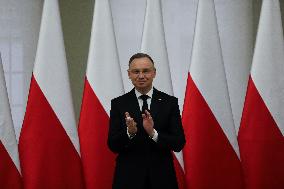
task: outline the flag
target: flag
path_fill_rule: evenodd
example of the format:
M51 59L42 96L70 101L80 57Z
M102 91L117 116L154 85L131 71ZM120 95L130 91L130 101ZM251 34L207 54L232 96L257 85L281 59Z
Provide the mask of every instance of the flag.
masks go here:
M79 144L70 88L61 24L58 4L58 0L47 0L44 1L41 25L37 50L30 88L26 111L19 140L19 146L20 160L24 182L25 189L40 189L44 188L61 189L65 188L72 189L84 189L83 173L81 165Z
M251 189L268 189L266 188L280 189L284 188L284 124L284 45L280 6L278 0L263 0L256 42L251 71L240 128L238 137L239 141L241 156L244 172L246 188Z
M109 116L111 104L111 99L121 95L124 93L123 84L115 38L112 17L109 0L96 0L95 5L93 19L87 69L85 80L85 84L79 123L79 134L84 172L87 189L111 189L114 172L116 155L109 150L107 144L107 140L109 124Z
M223 189L239 189L243 187L241 163L239 157L239 150L229 98L228 90L219 37L214 1L212 0L200 0L198 4L197 15L190 69L188 77L182 119L187 142L183 151L185 168L186 182L187 189L210 189L214 188Z
M144 24L143 33L142 38L141 51L150 55L153 59L155 63L155 67L157 71L156 77L153 84L156 88L173 96L173 90L171 77L168 57L166 45L162 13L161 4L161 0L146 0L146 10ZM180 153L175 153L174 163L178 181L179 187L180 189L184 188L184 182L183 161L182 152L178 152Z
M157 72L156 77L154 81L154 86L158 87L158 89L169 94L173 95L173 91L171 78L169 64L167 51L165 37L163 21L162 15L161 4L161 0L147 0L146 5L146 10L144 24L143 33L142 37L141 52L147 53L153 58Z
M0 55L0 112L0 183L1 189L18 189L22 188L22 179L20 173L20 166L18 152L18 148L12 120L7 91L5 81L4 73L2 65L1 54Z

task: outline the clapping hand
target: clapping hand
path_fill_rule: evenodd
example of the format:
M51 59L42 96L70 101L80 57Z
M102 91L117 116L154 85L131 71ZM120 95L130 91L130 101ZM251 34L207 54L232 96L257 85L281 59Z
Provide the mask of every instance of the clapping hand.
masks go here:
M134 136L137 132L137 123L135 122L133 118L131 118L129 113L127 112L125 112L125 119L128 131L128 133L132 136Z
M152 118L150 113L146 110L145 109L145 114L142 114L143 122L143 126L145 130L150 137L153 137L154 135L154 122Z

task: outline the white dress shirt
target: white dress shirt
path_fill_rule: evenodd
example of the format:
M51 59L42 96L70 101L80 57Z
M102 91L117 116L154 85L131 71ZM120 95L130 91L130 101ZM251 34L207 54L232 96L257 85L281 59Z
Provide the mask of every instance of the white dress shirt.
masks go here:
M143 100L139 97L142 95L143 95L143 94L139 92L139 91L135 89L136 98L137 98L139 104L140 110L141 112L143 104ZM148 109L150 110L152 97L153 93L153 86L148 93L146 95L150 97L147 100ZM153 137L148 136L150 137L150 138L156 142L157 142L158 138L158 133L154 128L154 133ZM127 129L127 134L130 139L134 138L135 136L136 135L132 136L134 135L131 136L128 131Z

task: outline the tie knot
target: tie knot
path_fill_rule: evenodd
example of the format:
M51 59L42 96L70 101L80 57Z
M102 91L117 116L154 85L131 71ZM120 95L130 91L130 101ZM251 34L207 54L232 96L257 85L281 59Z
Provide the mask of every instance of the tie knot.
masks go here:
M150 97L147 95L141 95L140 98L144 101L145 101Z

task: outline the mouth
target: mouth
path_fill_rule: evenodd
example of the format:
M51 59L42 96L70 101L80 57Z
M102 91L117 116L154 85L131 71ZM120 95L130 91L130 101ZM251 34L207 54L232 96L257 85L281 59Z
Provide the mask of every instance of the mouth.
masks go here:
M138 81L138 84L142 84L146 83L146 81Z

